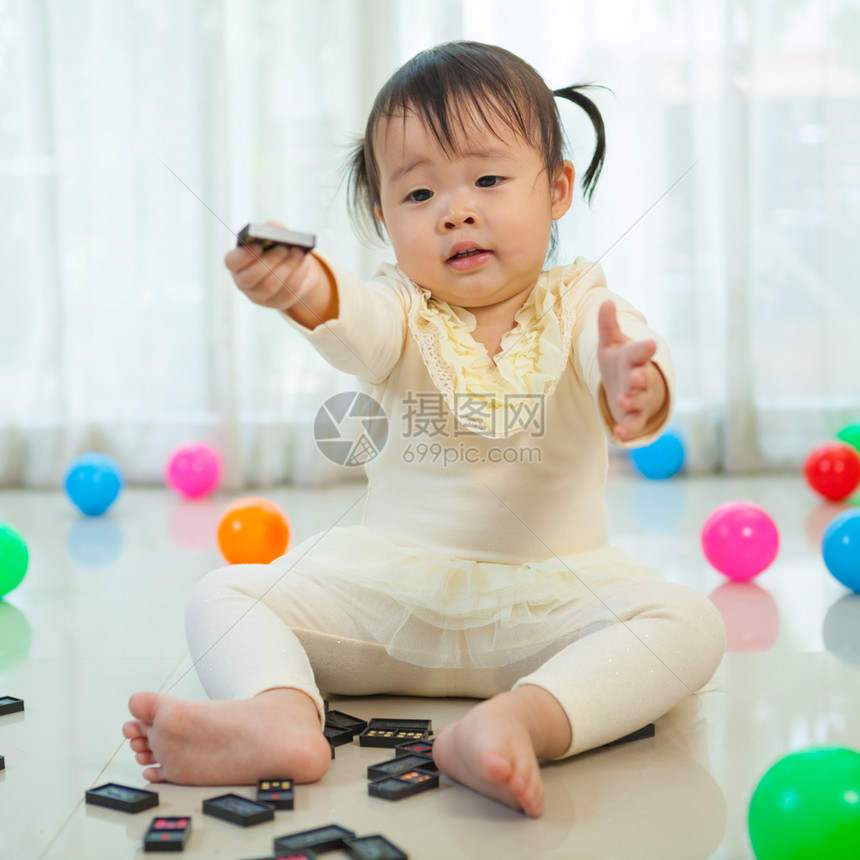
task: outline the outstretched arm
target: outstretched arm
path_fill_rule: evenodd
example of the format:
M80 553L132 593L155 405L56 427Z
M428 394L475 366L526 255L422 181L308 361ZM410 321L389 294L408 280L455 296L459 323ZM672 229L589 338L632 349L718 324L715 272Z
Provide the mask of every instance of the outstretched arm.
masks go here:
M598 317L599 338L598 349L598 363L607 406L615 423L611 432L621 441L630 441L643 433L651 420L665 405L668 393L666 382L658 366L652 360L658 345L652 340L634 341L623 333L618 323L615 305L612 301L606 301L600 307Z

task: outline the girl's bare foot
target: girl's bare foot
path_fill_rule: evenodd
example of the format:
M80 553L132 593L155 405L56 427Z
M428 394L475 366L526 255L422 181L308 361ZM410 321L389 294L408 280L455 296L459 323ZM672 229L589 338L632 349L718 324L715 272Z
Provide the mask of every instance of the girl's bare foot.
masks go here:
M434 743L433 757L441 772L486 796L519 810L532 817L538 817L543 813L544 791L537 759L561 756L570 746L571 733L569 721L557 700L548 692L537 686L525 685L512 691L500 694L477 705L462 718L442 731Z
M134 693L129 700L129 709L136 719L123 724L123 734L130 739L138 764L148 765L143 777L153 782L166 781L191 785L226 785L251 784L262 778L278 776L291 777L301 783L317 781L326 773L331 760L330 747L322 732L316 706L307 695L295 689L274 689L245 700L189 701L149 692Z

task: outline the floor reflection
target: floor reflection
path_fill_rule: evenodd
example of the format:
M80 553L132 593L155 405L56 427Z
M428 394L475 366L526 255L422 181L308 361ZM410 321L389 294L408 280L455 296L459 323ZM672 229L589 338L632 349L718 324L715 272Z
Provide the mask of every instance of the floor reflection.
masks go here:
M182 549L195 552L211 550L216 544L216 531L224 505L210 498L195 500L180 499L175 502L170 509L167 524L168 533L172 543Z
M776 642L780 628L779 610L771 594L752 582L726 582L708 595L721 614L726 626L727 640L726 651L731 652L759 652L768 651Z
M5 672L23 662L29 654L32 640L32 633L30 625L24 612L14 605L0 599L0 672ZM0 696L4 691L0 690Z
M75 562L86 567L103 567L112 564L120 557L123 546L123 538L121 530L116 521L109 516L87 517L81 516L75 520L68 532L66 542L68 552Z
M811 547L818 552L821 552L822 541L825 530L834 518L846 510L850 509L846 503L834 503L822 502L811 509L805 521L804 530Z
M822 627L822 636L826 649L844 663L854 666L860 666L860 595L851 593L842 597L831 606L824 619Z
M686 503L683 483L677 479L669 479L664 481L650 480L642 478L631 489L629 499L632 516L639 527L648 534L662 534L676 531L682 522Z

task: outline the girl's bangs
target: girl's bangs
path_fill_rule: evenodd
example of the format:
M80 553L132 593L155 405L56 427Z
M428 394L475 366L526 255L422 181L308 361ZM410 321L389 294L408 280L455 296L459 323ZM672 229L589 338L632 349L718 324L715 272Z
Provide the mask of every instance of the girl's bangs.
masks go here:
M509 89L500 92L493 88L460 82L452 83L449 90L441 93L427 87L420 80L410 82L410 86L391 96L378 115L379 120L405 120L408 115L415 115L447 154L457 156L461 154L461 146L475 128L486 129L500 140L504 140L508 131L542 150L542 126L530 110L525 115L521 108L522 96Z

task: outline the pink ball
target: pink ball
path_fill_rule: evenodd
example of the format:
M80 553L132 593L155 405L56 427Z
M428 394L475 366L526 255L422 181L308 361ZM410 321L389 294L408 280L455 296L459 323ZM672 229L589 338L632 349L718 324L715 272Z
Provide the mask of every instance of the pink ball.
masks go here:
M165 471L165 479L168 486L179 494L187 498L199 498L213 492L219 484L221 473L220 459L216 451L202 443L190 442L179 446L170 454Z
M776 557L779 546L779 534L776 524L765 510L751 502L733 501L719 506L706 519L701 532L701 541L704 554L712 566L733 581L748 581L766 569Z

